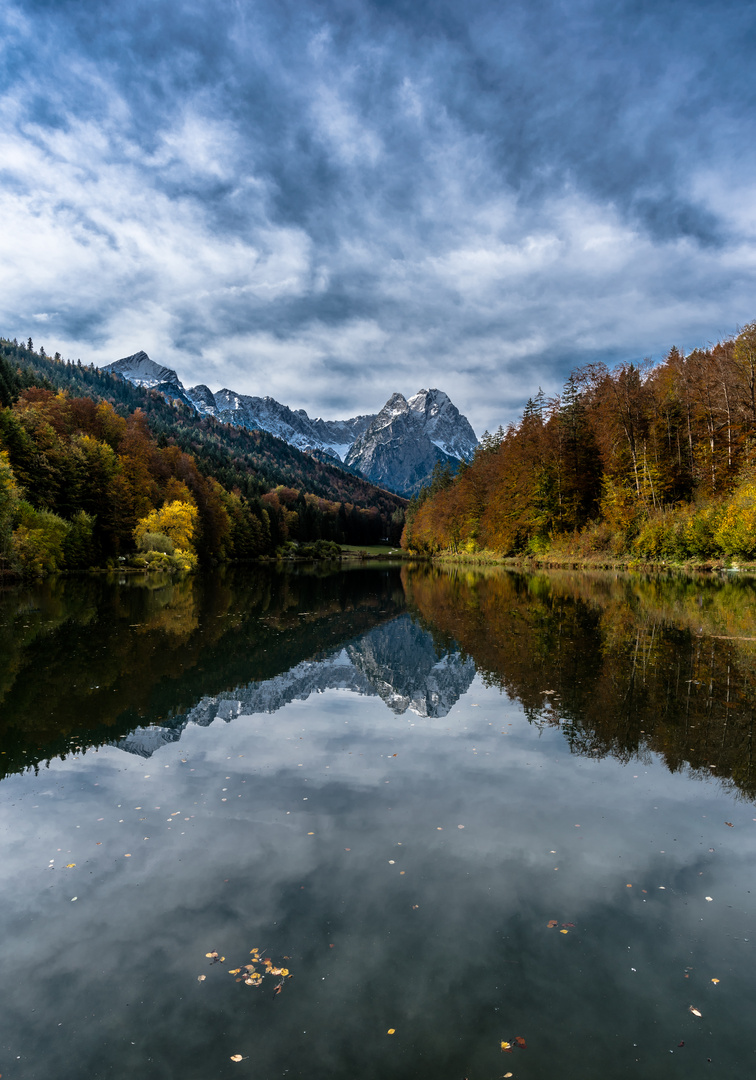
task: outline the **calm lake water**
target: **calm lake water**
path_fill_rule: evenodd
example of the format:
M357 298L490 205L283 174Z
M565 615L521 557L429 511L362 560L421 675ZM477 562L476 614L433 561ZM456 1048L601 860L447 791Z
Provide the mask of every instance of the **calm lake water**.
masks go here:
M151 578L80 578L0 592L1 1022L0 1071L4 1080L287 1078L291 1080L493 1080L743 1078L756 1075L756 882L756 767L753 738L756 697L756 590L747 580L673 580L605 575L474 573L372 564L351 569L245 570L173 582Z

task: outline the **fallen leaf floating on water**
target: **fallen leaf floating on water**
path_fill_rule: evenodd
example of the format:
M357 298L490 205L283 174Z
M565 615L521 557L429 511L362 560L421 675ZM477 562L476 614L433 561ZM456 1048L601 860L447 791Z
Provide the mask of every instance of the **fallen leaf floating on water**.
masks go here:
M240 1062L243 1060L243 1056L240 1054L235 1054L230 1057L230 1060L234 1062Z
M74 863L65 864L67 869L73 868L77 865Z
M702 1018L702 1013L696 1008L692 1006L689 1006L689 1011L694 1015L697 1017Z
M518 1036L514 1038L514 1043L516 1047L524 1049L527 1047L526 1040L522 1037Z
M508 1073L504 1074L503 1080L507 1080L507 1078L509 1078L513 1077L513 1073L511 1072L506 1072Z
M680 1041L678 1044L678 1048L684 1047L685 1044L684 1041Z
M254 961L229 970L229 974L233 976L241 976L236 978L235 982L243 982L248 986L258 987L262 985L265 975L277 976L279 980L274 990L274 996L280 993L287 978L294 978L287 967L274 967L271 958L260 958L258 947L249 951ZM212 964L225 961L225 957L220 955L214 950L205 954ZM259 963L264 965L266 971L258 971L254 965ZM202 976L200 981L204 980L206 976Z
M716 985L721 981L717 978L712 978L711 981L714 985Z
M554 928L558 926L558 920L552 919L548 921L547 926L549 928Z
M730 827L734 827L733 823L729 822L725 822L726 825Z
M562 928L559 932L562 934L567 934L570 932L566 929Z
M206 980L206 976L204 975L200 975L197 977L199 982L205 981Z
M387 1032L388 1035L392 1035L395 1034L395 1030L397 1030L393 1028L389 1028Z

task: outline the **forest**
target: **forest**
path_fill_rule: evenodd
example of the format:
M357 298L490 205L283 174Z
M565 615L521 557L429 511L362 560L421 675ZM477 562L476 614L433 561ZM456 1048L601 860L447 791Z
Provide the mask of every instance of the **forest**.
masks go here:
M337 555L334 543L371 544L388 535L397 543L404 521L404 501L334 466L310 458L265 432L251 432L195 417L182 407L175 408L159 394L134 387L109 374L35 351L31 343L0 342L0 570L35 576L53 572L127 563L138 568L194 568L197 564L255 559L292 551L311 556Z
M574 369L559 395L549 400L539 391L526 405L519 422L484 436L471 462L464 463L455 476L438 468L430 484L410 503L402 542L404 547L422 554L461 553L595 561L628 560L674 563L756 559L756 321L710 348L684 353L673 347L661 363L622 364L611 370L600 362Z

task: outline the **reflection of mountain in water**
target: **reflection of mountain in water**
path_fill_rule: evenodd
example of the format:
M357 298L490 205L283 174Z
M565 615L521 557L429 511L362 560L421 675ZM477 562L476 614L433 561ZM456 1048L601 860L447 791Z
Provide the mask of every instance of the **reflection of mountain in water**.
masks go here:
M184 716L177 717L169 724L137 728L115 744L122 749L147 758L162 745L178 740L188 723L207 726L217 719L228 721L240 715L275 712L293 700L305 700L312 694L334 689L346 689L361 695L380 697L393 712L401 714L409 710L420 716L433 718L446 716L459 698L469 687L475 674L475 664L456 650L440 654L430 633L423 630L406 614L366 633L343 648L329 654L299 663L286 672L268 680L256 681L224 693L203 698Z

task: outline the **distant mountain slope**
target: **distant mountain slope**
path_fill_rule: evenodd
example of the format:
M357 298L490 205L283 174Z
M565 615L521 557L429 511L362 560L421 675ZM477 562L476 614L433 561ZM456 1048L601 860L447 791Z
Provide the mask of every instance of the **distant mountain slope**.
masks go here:
M248 396L226 388L214 393L203 383L185 390L174 370L155 363L142 351L102 368L136 385L157 390L173 403L181 401L201 414L244 429L267 431L300 450L324 460L331 458L360 473L375 483L408 496L416 492L429 478L438 462L450 464L455 470L458 461L472 456L478 441L472 427L443 391L437 389L421 390L407 401L401 394L394 394L378 414L367 414L344 420L311 419L304 409L293 410L270 397Z
M341 468L316 459L264 430L251 431L218 421L211 414L199 415L191 404L182 404L177 394L169 402L159 389L164 384L156 380L155 389L136 385L113 373L77 363L58 361L12 342L0 339L0 352L19 387L32 383L66 391L73 396L84 396L109 402L124 416L140 407L147 415L151 428L163 446L172 443L194 456L201 473L213 476L229 490L237 489L247 498L257 497L279 486L306 492L321 498L377 511L376 531L379 536L387 536L392 515L403 512L404 500ZM143 369L146 379L151 369Z

